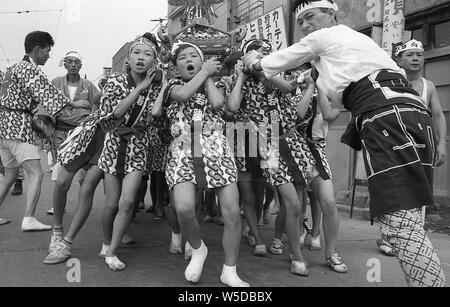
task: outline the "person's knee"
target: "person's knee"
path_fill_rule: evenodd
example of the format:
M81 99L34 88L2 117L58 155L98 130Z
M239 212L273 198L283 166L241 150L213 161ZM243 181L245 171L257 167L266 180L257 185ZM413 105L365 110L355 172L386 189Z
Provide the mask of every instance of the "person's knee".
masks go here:
M301 209L302 209L301 203L299 202L292 202L288 203L287 201L286 206L286 214L292 216L296 218L301 218L299 217L303 214Z
M222 213L223 218L228 220L231 221L236 221L240 219L240 207L235 204L223 204Z
M186 204L179 204L176 209L176 212L180 222L183 223L185 223L194 220L196 217L195 210L195 206L191 204L190 205L185 203Z
M329 198L329 199L324 200L322 206L322 212L324 216L336 216L337 214L337 206L336 202L333 198Z
M71 186L71 182L69 180L58 178L55 184L55 189L62 192L68 192Z
M132 212L134 209L135 204L136 200L136 197L132 195L124 195L126 196L122 196L120 202L120 210L123 211L128 212Z

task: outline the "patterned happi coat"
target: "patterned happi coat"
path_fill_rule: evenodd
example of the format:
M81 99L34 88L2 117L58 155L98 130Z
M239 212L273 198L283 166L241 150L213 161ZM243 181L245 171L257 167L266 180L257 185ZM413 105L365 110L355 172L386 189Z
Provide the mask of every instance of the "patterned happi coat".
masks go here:
M291 99L290 95L284 95L279 91L269 87L253 78L250 78L245 82L242 90L244 94L244 109L246 104L249 104L250 112L250 121L260 129L267 126L267 130L262 129L260 135L259 149L262 161L261 166L264 170L265 175L270 181L272 185L279 186L291 183L305 186L307 174L315 163L314 159L305 140L297 130L298 117L297 110L297 100Z
M185 84L179 80L171 80L167 89L165 105L165 114L170 118L171 130L173 140L170 148L166 173L166 179L170 189L179 184L189 182L196 184L198 188L220 188L237 182L237 172L234 155L224 134L225 122L223 118L224 111L215 111L209 103L206 92L199 92L186 102L181 103L170 99L171 90L176 86Z
M109 78L103 90L100 106L100 118L101 124L106 133L104 146L102 154L99 160L99 168L108 174L115 175L124 175L138 171L146 174L148 147L150 143L148 131L149 119L152 105L157 98L161 90L161 84L152 84L148 90L141 93L135 103L126 113L122 118L115 118L114 112L121 101L131 94L136 85L131 75L121 74L117 74Z
M39 105L43 106L51 116L56 116L63 108L66 104L72 101L63 95L50 81L44 73L35 64L31 63L30 59L26 56L24 60L14 65L7 70L1 89L0 110L0 139L15 140L25 143L35 144L34 136L32 128L32 112Z

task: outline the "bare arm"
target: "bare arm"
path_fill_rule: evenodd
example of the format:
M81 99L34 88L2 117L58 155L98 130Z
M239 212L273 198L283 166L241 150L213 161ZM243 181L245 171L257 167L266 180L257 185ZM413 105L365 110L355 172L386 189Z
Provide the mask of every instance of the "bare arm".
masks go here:
M429 87L431 96L430 105L435 129L437 130L437 136L438 142L437 149L436 166L438 167L444 164L446 160L447 152L447 126L444 114L443 113L440 101L438 96L437 91L433 83L429 81Z
M225 101L224 92L216 87L215 83L211 77L209 77L206 81L206 85L208 96L208 100L214 110L218 111L222 109L224 107Z
M330 100L329 100L327 96L323 91L319 90L319 95L318 97L320 106L324 120L331 124L332 123L337 120L340 115L340 109L336 108L333 107Z
M235 113L240 109L242 101L244 97L244 95L242 89L247 78L247 76L243 73L241 68L237 69L236 70L238 77L236 83L230 95L229 96L227 106L227 110L230 112Z
M274 77L270 79L268 79L271 84L286 94L290 93L294 90L293 89L290 83L283 78L281 77Z
M153 106L152 111L152 116L157 117L159 117L163 115L163 109L164 99L164 95L168 85L167 77L166 76L166 72L163 72L162 85L161 90Z
M315 89L315 85L314 83L309 85L304 94L303 97L297 106L297 113L299 117L300 118L304 118L313 99L313 97Z

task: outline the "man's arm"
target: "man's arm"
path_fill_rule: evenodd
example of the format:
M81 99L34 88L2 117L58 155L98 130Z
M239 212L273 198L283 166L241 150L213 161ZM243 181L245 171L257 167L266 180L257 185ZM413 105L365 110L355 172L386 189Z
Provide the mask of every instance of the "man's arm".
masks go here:
M428 83L431 96L430 102L430 106L432 113L433 120L435 128L437 131L437 137L438 141L436 157L436 166L438 167L444 164L446 160L447 152L447 126L444 114L443 113L440 101L437 92L435 85L431 81L427 81Z
M284 71L298 67L304 63L313 61L319 54L317 52L313 52L313 50L310 45L308 45L306 40L302 39L301 41L295 44L290 47L276 52L264 58L259 62L255 63L254 70L262 70L267 78L271 78L275 76Z

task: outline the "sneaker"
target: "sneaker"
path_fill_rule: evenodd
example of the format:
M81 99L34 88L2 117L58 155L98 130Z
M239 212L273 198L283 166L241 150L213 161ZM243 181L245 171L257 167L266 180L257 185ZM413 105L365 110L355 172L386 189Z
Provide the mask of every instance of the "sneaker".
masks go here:
M242 237L244 238L248 238L249 236L250 229L247 225L243 230L242 233Z
M164 209L159 209L159 208L155 210L155 214L154 219L158 220L162 220L165 219L165 214Z
M13 191L11 193L12 196L16 196L24 194L23 193L23 191L22 180L17 180L14 187Z
M321 244L320 235L316 238L312 237L311 240L310 250L313 251L320 251L321 249Z
M291 264L291 273L297 275L306 277L309 276L309 271L305 262L296 261L292 261Z
M103 244L102 247L100 254L99 252L99 257L104 258L106 258L107 251L109 250L110 246L108 245Z
M257 245L255 246L254 255L258 257L266 257L268 252L267 253L267 248L265 244L261 244L263 245Z
M5 225L10 223L11 221L7 219L0 218L0 225Z
M153 205L148 208L147 209L145 212L148 213L155 213L155 208Z
M283 244L281 240L279 239L273 239L269 250L272 254L277 255L282 255L283 253Z
M340 273L346 273L348 272L348 268L346 264L344 264L338 254L334 254L331 258L327 259L326 264L332 268L335 272Z
M63 231L56 231L54 230L52 234L51 239L49 246L49 250L48 248L49 253L53 253L52 252L55 248L63 239Z
M26 232L43 231L49 231L53 229L53 227L52 226L43 224L33 217L25 217L22 223L22 231Z
M265 226L264 220L263 216L262 216L259 221L258 223L258 227L262 227Z
M71 255L71 246L69 246L66 242L62 241L60 241L46 258L43 263L47 265L52 265L62 263L70 259Z
M223 217L216 217L215 216L214 221L217 225L219 225L223 226L224 224L224 222Z
M305 218L303 224L304 228L307 232L308 234L312 234L313 227L309 224L308 219L309 218Z
M135 243L135 242L134 238L129 235L126 232L121 241L122 244L129 245Z
M115 257L105 257L105 262L108 267L113 271L116 272L123 271L126 267L126 265L119 260L117 256L113 256Z
M207 223L212 223L214 222L214 218L209 215L207 215L202 221L202 223L209 224Z
M395 256L395 253L392 247L389 243L382 239L377 241L377 244L382 253L387 256L391 257Z
M145 203L144 202L140 202L139 207L140 210L145 210Z
M300 237L300 248L303 249L305 245L305 241L308 235L308 231L307 233L306 228L303 233Z
M249 247L253 247L252 248L256 246L256 238L254 236L250 235L248 237L248 241Z

